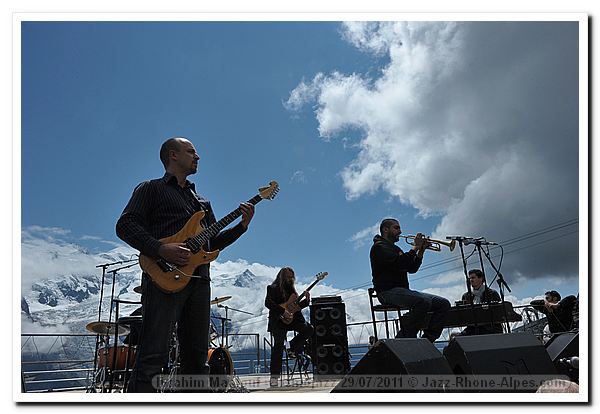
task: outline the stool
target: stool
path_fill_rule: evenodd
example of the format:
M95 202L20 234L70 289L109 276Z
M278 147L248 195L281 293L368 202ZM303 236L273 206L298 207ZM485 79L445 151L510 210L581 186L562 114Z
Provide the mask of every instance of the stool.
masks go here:
M376 342L378 340L377 329L377 322L375 314L377 312L384 312L384 317L386 332L386 338L390 338L389 332L388 321L388 312L397 312L400 323L400 330L396 324L396 331L401 331L402 323L402 317L401 312L407 311L411 310L407 307L392 305L375 305L373 300L377 298L377 295L373 288L368 288L369 299L370 303L372 322L374 330L374 336Z
M282 362L282 372L285 364L286 378L288 385L293 378L296 373L298 375L302 385L304 380L309 378L309 367L312 362L311 358L307 354L306 344L303 345L301 356L297 354L295 358L290 357L288 348L284 346ZM270 335L271 341L270 339L271 351L273 348L273 334ZM283 385L283 376L280 376L279 380L281 385ZM290 363L292 359L295 362L290 370ZM295 338L296 332L292 331Z

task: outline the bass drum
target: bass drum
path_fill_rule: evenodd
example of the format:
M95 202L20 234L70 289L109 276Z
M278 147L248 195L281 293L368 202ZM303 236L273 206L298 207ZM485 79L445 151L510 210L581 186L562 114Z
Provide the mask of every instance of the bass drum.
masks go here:
M213 391L220 392L226 391L231 381L233 375L234 369L233 361L228 350L222 347L217 347L215 348L209 348L208 353L208 362L210 369L210 386Z
M208 363L210 367L210 375L218 375L229 376L233 375L234 368L232 359L230 354L228 350L222 347L218 347L214 348L209 348L208 353Z
M135 366L136 354L136 348L121 345L116 347L116 359L115 356L115 346L99 348L97 356L98 363L98 367L101 368L107 367L111 370L125 370L125 368L131 369Z

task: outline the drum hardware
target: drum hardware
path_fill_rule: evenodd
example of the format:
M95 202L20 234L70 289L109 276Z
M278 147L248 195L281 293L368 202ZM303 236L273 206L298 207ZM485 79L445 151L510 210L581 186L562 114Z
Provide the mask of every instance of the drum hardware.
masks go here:
M99 387L102 392L113 392L113 387L125 390L128 382L131 369L135 364L136 351L134 347L129 345L119 345L119 336L130 334L132 325L141 325L141 316L131 316L119 317L119 306L121 303L132 304L141 304L137 302L118 299L112 299L112 303L116 303L115 310L115 318L116 322L106 321L91 322L86 325L87 330L97 334L97 348L95 356L93 383L91 387L95 391L95 387Z
M114 296L114 290L116 277L116 273L120 270L131 267L137 264L138 260L137 255L131 255L136 257L128 260L112 262L98 265L95 268L102 268L102 272L98 313L98 318L97 322L101 322L102 316L102 306L104 294L104 288L107 269L111 266L128 263L128 265L109 271L113 273L112 281L111 304L109 318L109 322L111 322L112 311L112 307ZM98 362L97 357L99 348L104 341L102 334L97 334L94 355L94 373L97 373L97 366ZM95 377L86 391L87 392L96 392L96 388Z
M210 305L213 305L221 303L228 300L232 298L232 296L225 296L221 297L215 297L214 299L210 301Z
M105 336L108 335L112 335L116 333L119 336L127 335L130 331L129 328L123 326L119 326L115 323L111 322L100 321L96 322L91 322L86 325L86 329L91 332L96 334Z
M221 341L220 346L223 347L222 339L225 338L225 347L228 348L228 335L226 335L225 329L226 321L232 321L228 317L228 311L231 310L237 312L248 314L253 316L253 314L249 312L221 305L217 301L217 308L225 308L225 317L215 316L215 318L221 320ZM232 297L229 295L228 299ZM218 297L214 300L219 299Z
M233 361L229 352L226 348L220 346L215 348L209 348L208 352L207 361L210 368L210 373L212 390L216 392L223 392L227 390L234 374L234 366Z

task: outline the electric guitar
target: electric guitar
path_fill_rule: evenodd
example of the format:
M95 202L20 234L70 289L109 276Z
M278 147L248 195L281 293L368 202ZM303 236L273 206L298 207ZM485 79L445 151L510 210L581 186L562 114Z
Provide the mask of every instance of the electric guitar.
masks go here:
M147 273L155 284L165 292L179 292L189 283L194 271L198 266L215 260L219 254L219 250L208 252L203 249L209 239L215 236L224 228L242 215L241 209L237 208L222 219L206 228L202 227L201 222L205 215L204 211L197 212L192 216L181 230L171 236L159 240L164 243L184 243L192 253L187 265L179 267L159 257L149 257L145 255L140 255L139 262L143 271ZM279 191L279 184L275 181L271 181L268 187L259 188L259 193L247 202L255 205L264 199L272 200Z
M306 295L317 283L325 278L328 274L328 272L321 272L316 275L316 280L299 296L295 293L292 294L288 300L284 303L280 304L289 314L289 316L285 318L284 314L280 314L280 318L283 323L287 325L291 324L294 314L301 309L299 303L303 300Z

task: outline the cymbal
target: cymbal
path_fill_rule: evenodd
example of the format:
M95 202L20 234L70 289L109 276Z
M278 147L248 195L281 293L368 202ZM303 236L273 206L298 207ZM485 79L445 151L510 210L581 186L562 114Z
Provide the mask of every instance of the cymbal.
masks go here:
M216 297L212 300L210 301L210 305L218 304L227 300L231 299L233 297L231 296L225 296L221 297Z
M114 335L116 328L116 323L110 322L98 321L100 322L92 322L87 324L86 327L87 330L94 333L104 335ZM119 325L118 330L118 334L119 336L128 334L131 330L125 326Z
M137 286L133 288L133 290L135 293L142 294L142 286L140 285L141 286Z

